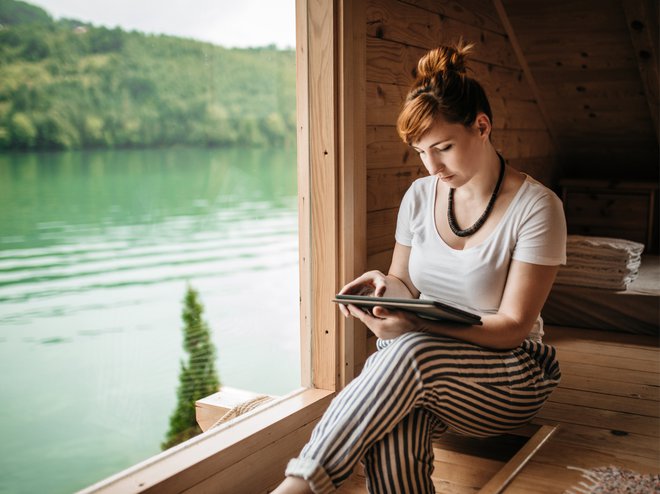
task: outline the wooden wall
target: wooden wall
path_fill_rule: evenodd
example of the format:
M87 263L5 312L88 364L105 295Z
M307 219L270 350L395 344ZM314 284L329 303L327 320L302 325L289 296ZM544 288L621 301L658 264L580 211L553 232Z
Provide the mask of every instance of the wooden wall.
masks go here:
M367 268L388 271L393 246L396 217L400 200L412 181L426 174L419 158L397 136L395 124L401 105L409 88L418 59L427 51L443 43L453 42L462 36L466 41L476 43L471 65L473 76L482 83L489 97L493 112L493 141L511 165L533 176L551 187L555 187L558 179L555 145L533 93L492 2L488 0L451 1L447 0L366 0L366 84L367 250ZM356 358L356 369L363 361Z
M493 109L493 142L513 166L530 174L550 186L556 185L556 149L528 84L494 9L489 1L472 0L467 2L420 0L403 2L395 0L367 0L367 33L366 61L367 175L367 263L369 267L387 270L394 241L393 235L399 202L413 180L426 174L420 160L399 138L396 132L395 123L418 60L426 51L442 43L451 42L461 36L476 43L472 66L475 77L483 83Z
M658 7L657 0L555 0L551 2L532 0L501 0L545 109L551 131L556 138L563 175L569 177L602 178L619 181L642 180L658 181Z
M366 268L388 271L393 246L397 209L403 194L413 180L426 174L421 162L398 137L394 125L420 56L433 47L462 38L476 44L471 65L473 76L483 83L494 113L492 141L510 163L560 193L558 183L561 178L585 177L616 181L638 179L658 182L658 108L657 27L657 5L651 0L479 0L365 0L366 42L362 56L366 61L365 101L366 123ZM355 367L357 373L364 359L356 356ZM373 347L373 339L367 338L367 355Z

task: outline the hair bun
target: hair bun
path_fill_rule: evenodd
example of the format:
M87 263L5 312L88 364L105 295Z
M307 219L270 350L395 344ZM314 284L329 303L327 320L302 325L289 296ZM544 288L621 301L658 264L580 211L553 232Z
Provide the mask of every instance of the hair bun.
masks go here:
M455 45L451 46L441 46L430 51L419 60L417 68L417 83L427 83L436 79L440 75L445 75L451 72L463 75L467 73L467 57L474 44L466 44L461 41Z

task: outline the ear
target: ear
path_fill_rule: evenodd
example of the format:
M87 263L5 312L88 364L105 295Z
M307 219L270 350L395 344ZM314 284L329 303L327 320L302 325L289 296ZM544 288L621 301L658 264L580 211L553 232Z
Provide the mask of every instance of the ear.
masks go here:
M492 129L492 126L489 117L483 112L478 114L475 120L475 125L478 131L480 136L489 139L490 134Z

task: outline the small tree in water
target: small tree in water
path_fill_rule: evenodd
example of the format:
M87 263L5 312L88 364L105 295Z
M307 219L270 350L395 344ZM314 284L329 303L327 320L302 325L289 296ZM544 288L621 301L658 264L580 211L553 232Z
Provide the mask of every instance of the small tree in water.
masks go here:
M182 314L184 336L183 347L188 356L188 362L181 361L181 367L179 377L179 385L177 391L177 406L170 418L170 427L165 440L160 446L164 450L199 434L201 430L196 422L195 413L195 401L218 391L220 384L214 363L215 359L215 349L211 339L211 332L209 327L202 317L203 307L198 298L198 292L189 285L184 300L184 306Z

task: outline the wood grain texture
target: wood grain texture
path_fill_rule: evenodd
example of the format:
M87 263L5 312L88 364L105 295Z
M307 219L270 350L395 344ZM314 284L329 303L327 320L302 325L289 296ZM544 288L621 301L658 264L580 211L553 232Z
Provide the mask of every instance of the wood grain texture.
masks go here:
M333 390L337 387L339 373L338 312L330 301L335 294L338 286L340 252L339 248L338 193L339 186L337 169L338 157L338 93L336 85L337 65L334 48L336 40L334 5L330 2L309 0L308 15L309 117L310 133L309 152L311 184L311 273L313 290L311 295L312 311L312 380L314 387Z
M540 425L559 425L557 431L512 480L503 492L518 494L556 494L581 481L581 473L566 467L592 468L607 465L614 465L644 473L657 473L660 462L660 398L658 394L660 375L657 366L660 356L657 338L647 336L551 326L546 328L545 342L557 347L562 371L562 381L533 423ZM476 493L508 460L510 451L504 438L499 461L491 456L498 451L488 446L464 448L458 453L449 436L449 442L442 438L436 445L436 470L443 473L441 479L434 475L435 489L453 493ZM384 263L386 253L370 256L370 263ZM357 481L350 492L357 494L366 493L366 489L359 490ZM489 474L486 459L492 462ZM474 474L471 481L469 475L471 467ZM494 438L485 441L498 441Z
M368 0L367 7L367 32L369 36L426 49L433 48L442 44L452 43L462 37L467 40L476 43L472 58L490 64L517 69L518 63L509 43L505 36L450 17L435 15L427 10L395 0Z
M366 112L356 112L355 108L364 108L366 104L366 57L365 0L342 0L339 4L339 97L339 183L339 216L342 224L339 230L340 254L340 276L338 289L365 271L367 251L366 222L366 196L362 192L366 187ZM353 379L357 368L365 361L365 328L357 319L340 317L339 347L340 351L339 381L338 390Z

